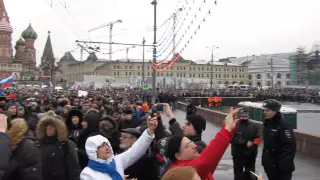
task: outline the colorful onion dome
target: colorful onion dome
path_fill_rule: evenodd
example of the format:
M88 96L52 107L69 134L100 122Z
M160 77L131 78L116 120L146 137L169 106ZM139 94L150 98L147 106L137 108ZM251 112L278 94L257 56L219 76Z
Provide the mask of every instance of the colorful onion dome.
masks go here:
M37 39L38 34L37 36L37 34L32 27L30 23L28 27L28 28L22 32L22 37L25 39L35 39L33 40Z
M26 45L25 41L21 38L16 42L16 45L25 46Z

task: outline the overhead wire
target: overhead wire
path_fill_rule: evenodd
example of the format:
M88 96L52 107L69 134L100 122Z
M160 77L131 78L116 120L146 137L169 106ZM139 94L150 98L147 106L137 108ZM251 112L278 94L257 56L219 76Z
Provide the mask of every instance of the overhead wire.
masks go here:
M208 11L205 16L204 16L202 20L198 25L197 27L182 48L174 59L166 65L164 67L158 68L156 64L152 63L152 68L158 71L161 71L166 70L166 69L171 67L178 59L180 59L182 53L183 53L190 43L190 41L194 39L193 37L197 35L197 33L200 29L202 24L205 23L206 19L210 14L211 16L211 12L214 6L212 6ZM179 43L181 43L181 39L180 38ZM169 54L172 54L173 50L172 52Z
M64 21L66 20L57 12L55 8L53 8L53 7L47 0L43 0L48 4L49 8L50 6L51 8L59 17L68 27L72 32L73 34L77 36L77 38L80 38L79 34L76 33L73 29L67 22L68 21Z
M166 57L166 58L158 62L152 63L155 65L160 65L165 62L170 55L176 50L176 48L180 43L184 37L188 30L190 30L190 24L192 25L195 19L197 18L198 14L201 10L202 6L206 4L206 0L204 0L199 7L197 12L195 13L194 17L193 17L188 25L188 26L181 37L178 42L175 46ZM187 12L182 21L182 22L179 27L177 32L181 32L180 31L186 21L187 16L188 17L193 5L195 2L195 0L193 0L193 3L190 3L186 0L185 1L187 6L189 4Z

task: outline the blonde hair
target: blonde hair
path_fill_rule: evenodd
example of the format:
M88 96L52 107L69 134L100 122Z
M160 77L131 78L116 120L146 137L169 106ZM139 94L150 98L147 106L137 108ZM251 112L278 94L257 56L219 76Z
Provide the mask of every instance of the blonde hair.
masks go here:
M179 166L181 167L176 167L168 170L162 178L161 180L193 180L194 176L196 172L195 168L188 166Z
M28 126L27 122L24 119L20 118L16 118L11 121L12 126L11 127L7 132L8 135L11 139L11 143L12 149L16 149L18 145L23 139L27 133L29 129Z

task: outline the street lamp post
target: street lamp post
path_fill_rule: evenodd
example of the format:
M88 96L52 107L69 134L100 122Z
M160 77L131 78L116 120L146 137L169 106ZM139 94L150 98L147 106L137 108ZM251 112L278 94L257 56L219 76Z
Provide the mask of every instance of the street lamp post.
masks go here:
M154 33L153 50L153 63L156 63L156 55L157 51L156 47L157 43L156 34L157 36L156 30L157 32L157 0L153 0L153 2L151 3L154 7ZM152 73L153 78L151 79L153 79L152 84L152 104L154 104L156 99L156 69L153 68L153 75Z
M205 47L211 49L211 58L210 73L210 93L214 92L213 91L213 67L214 57L213 55L214 49L218 49L220 47L218 47L214 45L215 46L209 47Z

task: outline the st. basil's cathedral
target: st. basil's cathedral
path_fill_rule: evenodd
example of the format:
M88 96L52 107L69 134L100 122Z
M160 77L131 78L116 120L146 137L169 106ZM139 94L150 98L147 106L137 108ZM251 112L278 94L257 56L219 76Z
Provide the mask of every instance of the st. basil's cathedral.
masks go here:
M13 29L10 24L10 20L4 4L3 0L0 0L0 79L6 78L12 74L14 75L14 80L36 80L39 75L40 71L36 66L36 50L34 46L35 41L38 36L30 24L29 25L26 30L22 31L21 38L17 40L15 46L14 45L15 51L15 55L13 55L12 42L12 37Z

